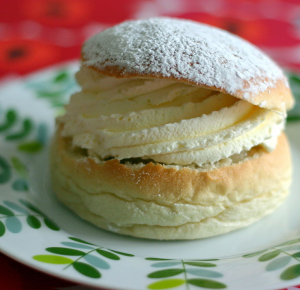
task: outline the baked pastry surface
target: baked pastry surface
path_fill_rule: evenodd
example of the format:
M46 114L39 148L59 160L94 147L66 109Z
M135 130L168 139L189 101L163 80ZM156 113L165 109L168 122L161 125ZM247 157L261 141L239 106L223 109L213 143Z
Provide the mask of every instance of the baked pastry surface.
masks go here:
M119 78L130 77L159 77L188 83L224 92L262 107L283 112L292 107L293 99L287 81L279 67L267 56L248 42L226 31L192 21L168 18L155 18L146 20L129 21L98 34L86 41L82 49L83 65L94 69L101 73Z
M249 225L275 209L287 196L291 179L291 164L288 144L283 131L287 109L293 105L293 99L282 71L272 60L250 44L224 31L194 22L167 18L127 22L105 31L87 41L82 50L82 66L76 78L83 91L74 94L66 108L66 114L57 120L57 128L51 151L51 167L54 190L60 200L80 216L100 227L114 232L143 238L164 239L192 239L213 236Z
M83 218L102 228L121 234L132 235L137 237L159 239L191 239L202 238L224 233L249 225L277 208L287 196L291 180L291 166L288 143L283 133L280 137L276 149L271 153L266 153L262 148L254 148L246 161L241 162L209 171L203 171L184 167L172 166L168 167L150 162L140 168L135 168L128 164L122 164L117 160L102 162L96 159L86 157L81 151L73 148L70 140L62 137L58 129L52 148L51 163L54 190L61 201Z

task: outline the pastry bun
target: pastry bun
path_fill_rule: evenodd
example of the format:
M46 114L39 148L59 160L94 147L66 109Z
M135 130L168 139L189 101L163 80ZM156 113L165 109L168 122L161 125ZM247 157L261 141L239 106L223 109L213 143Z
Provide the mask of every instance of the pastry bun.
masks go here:
M118 233L144 238L161 239L190 239L203 238L228 232L249 225L277 208L287 196L291 178L291 168L288 143L283 133L279 138L278 147L271 153L266 153L261 149L255 148L250 158L237 164L226 166L210 171L202 171L189 168L166 167L160 164L149 163L139 169L133 168L129 165L121 164L117 159L99 163L95 159L85 157L80 151L73 148L69 139L60 137L62 132L58 129L52 148L51 163L54 190L61 201L84 219L104 229Z
M248 225L268 214L280 205L287 195L291 181L291 164L289 147L286 137L282 132L286 110L292 107L293 99L285 77L279 67L263 53L242 39L215 28L190 21L166 18L157 18L147 20L129 21L107 30L93 37L84 44L82 52L82 67L76 77L83 90L72 96L66 115L57 119L57 128L51 147L51 170L54 190L60 200L82 218L104 229L122 234L151 239L198 239L225 233Z
M284 112L292 107L294 102L288 83L281 70L274 62L254 46L242 39L225 31L207 25L185 20L162 18L155 18L149 20L129 21L94 36L85 43L82 50L82 64L104 74L119 78L136 77L158 77L187 83L223 92L270 110Z

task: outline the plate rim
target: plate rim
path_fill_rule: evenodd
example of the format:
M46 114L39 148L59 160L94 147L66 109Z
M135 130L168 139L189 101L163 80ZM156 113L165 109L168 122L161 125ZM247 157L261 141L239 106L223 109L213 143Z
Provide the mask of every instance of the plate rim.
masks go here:
M38 264L33 260L24 258L16 255L12 252L1 246L1 236L0 241L1 251L7 256L18 262L22 263L24 265L32 268L40 272L71 282L75 282L84 285L92 287L105 287L109 289L116 289L115 287L107 284L102 280L98 280L100 284L89 283L82 280L81 276L71 277L65 274L66 272L61 271L54 268L50 270L46 267L39 267L40 264ZM27 79L35 78L37 76L58 70L65 67L69 68L79 64L78 60L75 61L73 60L71 61L63 62L58 64L52 65L48 67L40 69L24 76L13 79L9 79L6 81L0 82L0 90L3 85L9 84L15 81L23 81ZM288 287L299 284L286 282L279 280L281 282L278 287ZM223 260L237 259L241 259L241 255L237 254L236 256L223 257L219 258ZM265 290L272 290L275 288L265 287L261 287L258 289ZM289 282L296 281L300 284L300 277L293 279ZM129 289L118 287L117 289L124 290ZM143 257L135 257L141 259L146 259ZM3 201L3 199L0 195L0 201ZM230 285L228 285L228 289L231 289ZM6 156L5 154L1 153L2 156ZM133 288L138 290L141 288ZM33 200L29 198L30 202ZM179 260L178 258L173 260ZM24 198L26 196L21 196ZM297 123L300 125L300 122ZM249 289L248 288L243 289Z

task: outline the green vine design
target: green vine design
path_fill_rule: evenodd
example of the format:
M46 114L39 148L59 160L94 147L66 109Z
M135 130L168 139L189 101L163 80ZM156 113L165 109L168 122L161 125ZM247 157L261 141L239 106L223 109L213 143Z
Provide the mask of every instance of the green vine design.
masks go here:
M40 152L47 142L47 133L48 129L45 123L41 123L37 125L29 118L21 118L15 109L8 109L7 111L0 114L1 119L0 122L0 135L3 135L6 142L13 142L21 153L31 154ZM15 156L11 157L10 162L2 156L0 156L0 184L3 184L9 181L13 177L12 170L13 168L16 172L18 177L12 184L13 189L17 191L27 191L28 189L27 181L28 173L27 168L19 158Z
M245 258L249 258L259 256L258 259L259 262L268 262L264 270L269 271L283 270L280 275L280 280L291 280L296 278L300 276L300 237L295 239L291 240L274 247L261 251L249 254L242 256ZM292 262L296 262L296 264L290 265Z
M44 99L50 103L52 107L57 108L59 114L63 114L63 107L69 98L71 94L76 90L77 86L75 81L73 72L71 72L70 68L66 67L61 69L57 71L53 74L47 80L43 80L33 81L27 82L27 86L35 92L36 97Z
M41 219L44 222L45 226L54 231L58 231L61 229L42 212L34 205L28 201L23 199L19 199L20 204L10 201L3 201L3 204L0 204L0 238L5 234L7 230L12 233L20 233L23 227L21 222L20 217L26 217L26 221L29 226L34 229L38 229L42 227Z
M11 168L9 164L5 158L1 156L0 157L0 184L3 184L7 182L11 179L12 174L11 173Z
M13 176L18 176L16 177L18 178L13 181L12 186L15 191L27 191L28 189L28 170L24 163L17 157L15 156L12 157L10 162L5 159L4 157L0 156L0 185L9 182L10 180ZM17 174L12 175L12 169L14 169L16 173Z
M226 284L212 278L219 278L224 277L222 273L212 270L206 268L212 268L217 267L217 264L211 262L219 260L218 259L202 260L174 260L166 259L150 258L146 258L146 260L157 261L150 266L157 268L167 268L149 273L147 277L151 279L160 279L157 281L153 282L148 285L148 289L168 289L177 287L185 284L187 290L189 289L189 284L200 288L219 289L223 289L227 287ZM173 278L173 277L181 275L181 277L177 278ZM196 276L202 278L193 278Z
M120 255L121 256L133 257L134 255L104 248L75 237L68 237L72 241L62 242L61 244L68 247L51 247L44 249L48 252L52 254L47 254L37 255L33 256L33 259L40 262L51 264L56 264L67 265L62 269L65 270L69 268L69 267L73 267L76 271L85 276L92 278L101 278L102 275L99 269L104 270L110 269L110 265L107 261L112 260L117 261L121 259ZM77 257L71 260L70 256ZM86 262L82 262L83 259Z
M12 186L15 191L28 191L28 170L24 163L17 157L15 156L14 155L11 159L12 166L16 172L16 175L19 177L13 182Z
M286 74L288 78L290 86L296 101L294 108L290 111L288 112L288 116L287 120L288 122L295 121L299 121L300 119L300 79L299 75L290 72L286 72Z
M0 134L4 135L5 140L11 142L17 142L18 150L25 153L34 153L38 152L42 149L45 144L46 140L45 139L47 128L46 124L39 124L37 127L35 139L31 137L35 127L33 121L29 118L20 118L16 110L14 109L8 109L2 117L2 121L0 124Z

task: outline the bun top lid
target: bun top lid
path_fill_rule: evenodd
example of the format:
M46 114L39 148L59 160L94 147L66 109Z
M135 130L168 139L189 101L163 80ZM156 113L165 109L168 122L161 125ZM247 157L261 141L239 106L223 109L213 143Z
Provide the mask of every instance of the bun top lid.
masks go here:
M154 18L145 20L128 21L99 33L85 42L82 49L82 65L93 68L101 73L120 78L127 77L163 78L208 88L226 93L247 101L253 104L267 109L284 113L288 109L292 107L294 101L287 80L279 66L265 54L248 42L228 32L207 25L192 21L172 18Z

